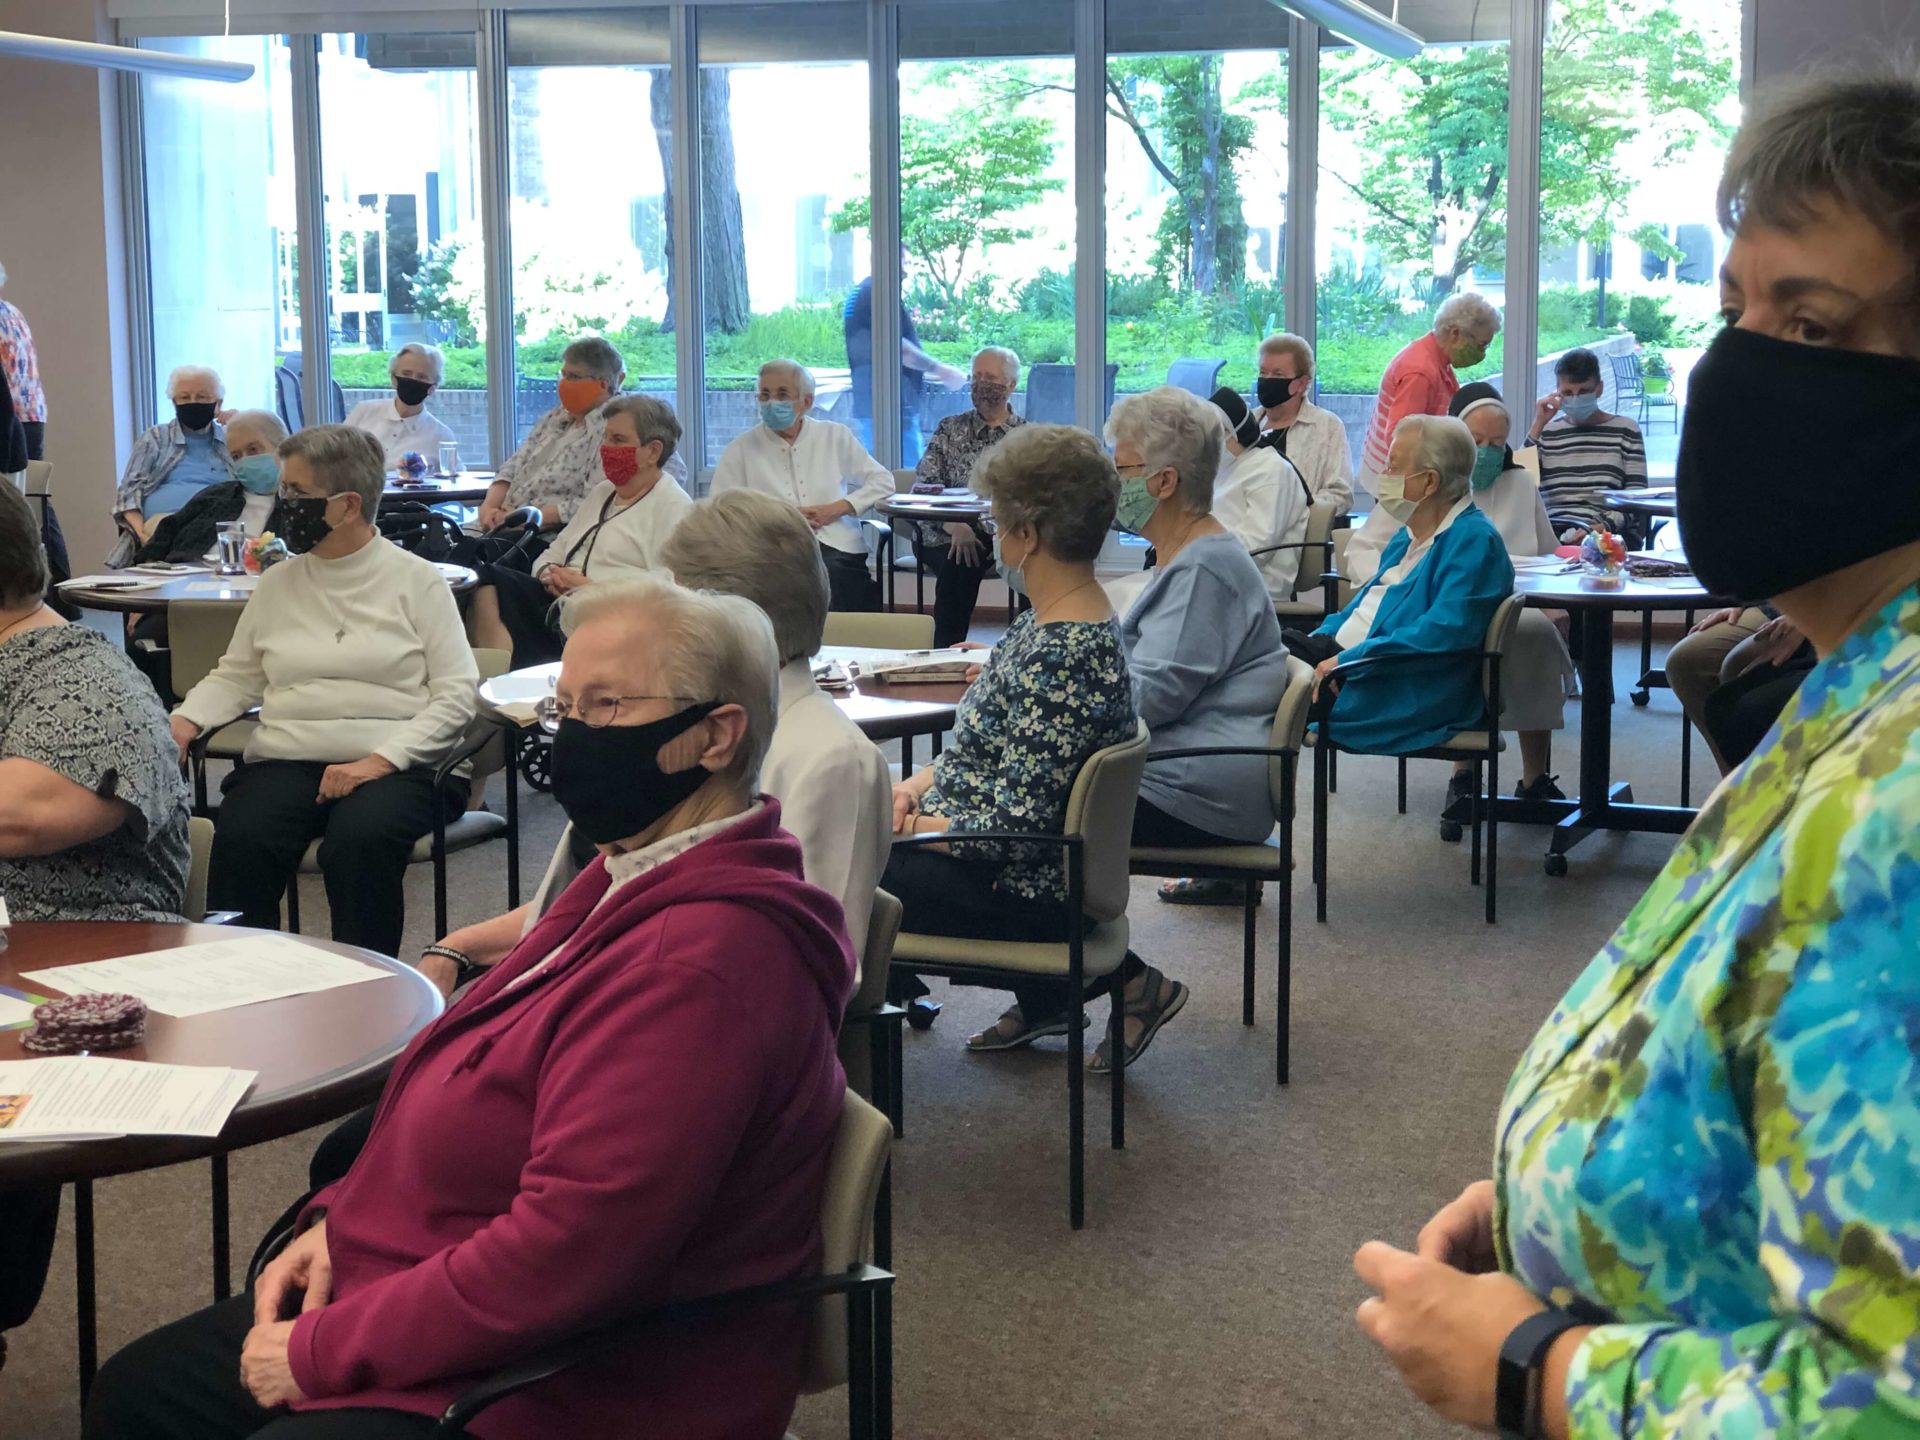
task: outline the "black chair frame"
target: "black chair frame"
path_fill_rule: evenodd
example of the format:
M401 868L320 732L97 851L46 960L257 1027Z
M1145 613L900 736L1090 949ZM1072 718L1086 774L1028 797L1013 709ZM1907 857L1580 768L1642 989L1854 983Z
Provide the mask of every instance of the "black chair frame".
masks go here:
M1334 566L1334 544L1331 538L1320 542L1284 542L1250 551L1250 558L1257 560L1263 556L1283 550L1321 550L1323 570L1319 578L1323 593L1323 613L1329 616L1338 610L1338 588L1341 578ZM1302 586L1301 577L1296 575L1293 599L1299 599ZM1283 619L1303 618L1290 616Z

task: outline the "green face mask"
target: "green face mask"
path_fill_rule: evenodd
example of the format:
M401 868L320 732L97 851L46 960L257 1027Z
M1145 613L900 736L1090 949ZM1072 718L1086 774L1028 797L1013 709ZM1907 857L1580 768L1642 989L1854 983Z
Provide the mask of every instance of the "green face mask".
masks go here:
M1505 469L1505 451L1503 446L1480 445L1476 449L1476 461L1471 476L1471 487L1476 492L1488 489Z
M1145 475L1122 479L1115 520L1120 528L1136 535L1144 535L1144 528L1154 514L1158 503L1148 490Z
M1488 349L1487 345L1471 340L1463 340L1450 357L1455 368L1460 369L1470 368L1485 359Z

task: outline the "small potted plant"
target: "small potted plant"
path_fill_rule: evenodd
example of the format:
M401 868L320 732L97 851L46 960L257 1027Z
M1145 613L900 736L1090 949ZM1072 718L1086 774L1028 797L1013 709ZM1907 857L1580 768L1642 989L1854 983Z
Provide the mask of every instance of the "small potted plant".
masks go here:
M1584 572L1582 583L1587 589L1619 589L1625 586L1627 550L1623 537L1615 533L1597 530L1588 533L1581 543L1580 557Z
M1667 393L1671 384L1672 372L1664 351L1657 349L1648 350L1643 363L1643 381L1645 392L1650 395Z
M243 565L249 574L257 575L290 556L290 552L285 543L269 531L248 543L243 554Z

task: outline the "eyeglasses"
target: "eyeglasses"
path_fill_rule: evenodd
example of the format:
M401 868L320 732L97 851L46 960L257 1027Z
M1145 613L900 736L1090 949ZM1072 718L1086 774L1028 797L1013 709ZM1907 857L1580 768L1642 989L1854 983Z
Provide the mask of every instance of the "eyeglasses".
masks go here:
M565 701L553 695L541 697L535 704L535 718L541 729L549 734L557 733L561 721L568 718L577 718L590 728L605 728L613 724L618 714L621 703L628 701L663 700L686 705L704 703L687 697L639 694L595 697L581 704Z

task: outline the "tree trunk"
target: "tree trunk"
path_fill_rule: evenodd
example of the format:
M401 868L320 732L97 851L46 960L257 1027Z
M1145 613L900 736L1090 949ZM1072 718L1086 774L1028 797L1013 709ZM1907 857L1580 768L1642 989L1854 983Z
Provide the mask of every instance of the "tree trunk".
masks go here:
M701 69L700 153L701 157L702 281L705 329L736 333L745 330L751 314L746 267L743 218L738 190L730 112L730 78L723 68ZM662 164L664 244L669 296L663 331L673 332L678 322L672 287L676 273L675 212L672 153L672 83L669 69L651 69L650 113Z
M1220 148L1223 99L1220 90L1220 68L1218 57L1207 55L1200 60L1197 108L1202 140L1199 162L1199 192L1191 234L1193 288L1200 296L1212 296L1218 288L1218 249L1220 197Z

